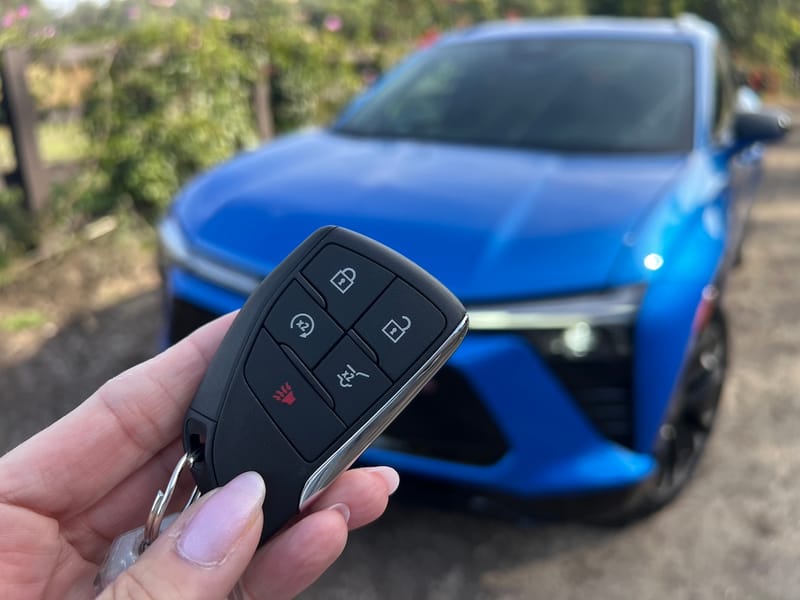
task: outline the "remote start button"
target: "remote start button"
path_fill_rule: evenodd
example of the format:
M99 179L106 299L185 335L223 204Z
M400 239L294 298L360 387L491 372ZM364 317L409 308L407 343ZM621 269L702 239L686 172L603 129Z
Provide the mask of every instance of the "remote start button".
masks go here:
M282 294L269 313L265 325L270 334L278 341L291 347L311 370L331 348L342 335L342 331L326 313L298 283L293 281Z

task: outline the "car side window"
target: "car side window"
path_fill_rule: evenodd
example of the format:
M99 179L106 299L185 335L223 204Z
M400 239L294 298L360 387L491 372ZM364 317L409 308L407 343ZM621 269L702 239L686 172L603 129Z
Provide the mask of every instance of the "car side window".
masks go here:
M719 45L715 54L714 110L712 122L713 126L713 138L716 143L724 142L729 134L734 115L735 105L735 94L731 64L724 46Z

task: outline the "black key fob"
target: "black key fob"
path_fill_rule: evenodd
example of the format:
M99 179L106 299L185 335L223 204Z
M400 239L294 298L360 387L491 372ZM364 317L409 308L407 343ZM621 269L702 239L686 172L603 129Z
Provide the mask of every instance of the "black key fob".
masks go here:
M278 265L251 295L224 338L184 419L184 447L197 457L191 470L201 493L223 485L244 471L259 471L266 483L262 543L290 520L341 473L351 465L370 443L389 425L454 352L466 334L469 322L463 305L444 286L411 261L371 239L342 228L326 227L315 232Z

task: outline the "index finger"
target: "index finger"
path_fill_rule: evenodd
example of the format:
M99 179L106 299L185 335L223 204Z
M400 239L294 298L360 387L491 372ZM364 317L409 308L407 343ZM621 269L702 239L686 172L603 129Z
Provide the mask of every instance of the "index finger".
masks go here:
M184 414L218 346L234 317L230 313L210 323L159 355L130 369L108 382L76 409L0 459L0 501L27 507L41 514L62 518L77 514L92 505L148 461L179 435Z

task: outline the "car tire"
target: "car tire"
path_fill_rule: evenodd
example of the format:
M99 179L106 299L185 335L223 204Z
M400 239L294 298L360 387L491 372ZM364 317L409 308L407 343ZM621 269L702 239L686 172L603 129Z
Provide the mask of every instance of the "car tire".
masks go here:
M658 463L655 473L631 493L624 504L591 520L601 524L618 526L646 517L672 501L684 488L690 479L703 453L715 422L728 363L728 340L726 320L722 308L718 306L698 336L683 375L671 415L660 429L658 442L654 455Z

